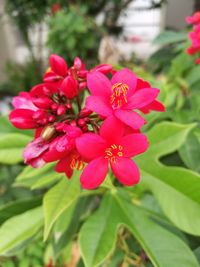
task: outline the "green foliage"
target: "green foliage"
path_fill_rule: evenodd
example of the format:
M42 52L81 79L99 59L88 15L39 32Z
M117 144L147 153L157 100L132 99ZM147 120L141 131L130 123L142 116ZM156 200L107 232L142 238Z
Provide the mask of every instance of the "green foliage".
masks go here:
M155 44L162 45L167 45L176 43L182 41L186 41L187 39L187 33L183 32L180 32L167 30L158 35L154 41Z
M167 167L161 164L158 160L160 157L173 152L179 148L183 144L186 139L187 135L194 125L182 126L182 125L167 123L163 123L158 125L151 130L148 135L151 145L150 149L143 155L138 158L138 163L142 171L142 180L154 194L167 217L178 227L184 231L196 235L200 235L198 224L200 223L200 195L198 194L200 185L200 176L187 169L178 167ZM187 213L185 213L185 209L187 209Z
M183 161L186 165L189 168L195 171L200 173L200 166L199 162L200 156L200 141L198 137L199 131L198 129L194 129L196 130L194 131L188 135L186 142L183 144L179 150L179 153Z
M36 0L32 1L26 0L7 0L5 9L6 11L10 16L18 27L24 39L28 44L29 42L28 31L30 27L39 22L43 19L45 14L46 14L48 6L48 1L46 0Z
M85 16L85 10L74 6L70 6L67 10L63 10L57 13L53 17L49 18L49 29L47 45L53 53L56 53L66 58L67 62L72 63L72 59L78 56L84 59L93 57L97 57L97 50L100 38L100 29L96 25L94 20L90 17Z
M167 267L169 266L174 267L180 266L181 267L199 266L194 256L185 243L174 234L161 227L151 218L153 214L131 203L130 199L126 199L118 192L105 196L99 209L83 226L80 233L80 242L81 252L86 267L93 267L98 266L110 255L111 255L114 249L117 237L117 231L122 225L129 229L132 235L133 234L145 251L155 267L160 267L158 266ZM122 191L126 195L126 191Z
M16 253L17 251L22 249L22 247L26 245L28 240L29 242L31 237L32 239L41 227L42 226L43 218L42 210L41 208L37 208L32 210L26 211L26 212L8 219L0 228L0 254L5 256L6 255L12 255Z
M78 178L80 174L79 173L75 175L74 174L73 181L66 181L66 178L64 178L56 185L48 191L44 197L44 204L43 202L44 207L45 221L44 240L46 240L53 224L66 209L71 206L78 197L80 194L80 183Z
M41 74L42 72L40 63L34 59L31 60L26 62L27 63L21 64L8 62L5 68L5 72L7 76L7 80L4 82L0 84L0 90L3 94L10 95L15 95L21 91L28 91L36 84L41 82L42 76Z

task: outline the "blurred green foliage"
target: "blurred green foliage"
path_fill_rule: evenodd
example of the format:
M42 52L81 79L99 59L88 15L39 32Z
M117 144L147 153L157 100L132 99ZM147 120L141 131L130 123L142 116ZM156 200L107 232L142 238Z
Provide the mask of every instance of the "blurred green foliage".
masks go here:
M50 17L48 23L49 27L49 31L48 36L47 45L52 53L56 53L62 56L71 64L73 59L78 55L85 60L88 58L96 62L98 46L100 41L101 33L100 28L98 28L93 19L86 16L86 10L74 6L70 6L68 10L62 10L56 13L55 16Z

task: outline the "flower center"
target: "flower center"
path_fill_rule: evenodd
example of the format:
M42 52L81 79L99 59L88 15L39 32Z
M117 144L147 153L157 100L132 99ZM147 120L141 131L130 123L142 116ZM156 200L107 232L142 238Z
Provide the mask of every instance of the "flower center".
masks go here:
M127 103L127 92L129 89L128 85L126 84L121 83L117 83L113 85L112 88L113 93L112 94L110 100L111 106L112 104L113 109L117 109L121 107L123 105Z
M105 159L108 159L110 162L115 163L116 163L116 157L122 157L123 155L123 147L120 145L112 144L110 147L105 150Z
M72 157L70 164L70 168L73 170L74 169L79 170L83 170L83 169L85 165L83 161L81 160L79 155L78 154L74 154Z

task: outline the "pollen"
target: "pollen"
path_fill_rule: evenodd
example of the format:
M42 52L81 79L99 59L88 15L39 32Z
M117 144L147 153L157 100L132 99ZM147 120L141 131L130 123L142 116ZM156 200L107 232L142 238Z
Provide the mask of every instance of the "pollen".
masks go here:
M79 170L83 170L83 169L85 165L83 161L81 160L80 160L79 156L74 155L71 160L70 164L70 168L73 169Z
M116 163L117 157L122 157L123 155L123 147L120 145L112 144L110 147L106 148L105 153L105 159L107 159L112 163Z
M121 83L117 83L112 86L112 90L113 92L111 96L110 101L111 104L114 109L118 109L119 108L128 102L127 99L127 92L129 89L128 85L126 84Z

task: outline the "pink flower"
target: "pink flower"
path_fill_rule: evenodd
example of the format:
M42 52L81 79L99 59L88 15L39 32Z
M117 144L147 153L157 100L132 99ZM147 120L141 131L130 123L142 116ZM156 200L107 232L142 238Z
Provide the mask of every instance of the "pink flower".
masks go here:
M43 160L43 156L48 149L49 148L49 144L40 137L34 140L27 145L23 152L24 160L25 163L29 164L33 167L35 168L42 167L44 164L45 166L45 161Z
M194 27L193 31L189 33L189 38L191 41L192 42L190 47L188 49L187 47L186 53L190 55L192 55L199 52L200 50L200 25L198 25Z
M14 97L12 101L12 104L15 109L27 109L35 111L39 109L33 104L32 99L29 93L27 92L21 92L20 91L19 96Z
M98 187L104 180L108 171L109 164L112 170L112 171L118 180L124 185L131 186L139 182L140 176L138 168L134 161L130 158L142 153L146 150L148 146L148 142L145 135L137 133L127 135L123 136L124 132L123 124L113 116L111 116L105 120L100 129L99 135L92 133L87 133L76 139L76 144L78 152L80 153L84 160L90 162L85 169L84 169L80 179L83 188L88 189L92 189Z
M33 110L27 109L16 109L12 111L11 112L9 115L9 119L13 125L14 126L17 128L22 129L33 129L37 127L37 123L34 119L33 117L35 113Z
M151 87L148 83L136 77L134 73L126 69L119 71L114 70L111 65L105 64L99 65L88 71L80 58L76 57L72 66L68 68L67 64L64 59L57 55L51 55L49 63L50 67L45 74L43 79L43 83L37 85L32 88L29 93L23 92L13 99L14 110L10 113L9 118L12 124L16 127L22 129L34 129L34 140L28 144L24 150L23 154L25 162L36 168L50 162L55 162L55 171L61 173L65 173L68 178L71 178L74 169L83 170L85 163L88 163L81 176L82 187L90 189L98 187L104 180L110 167L118 180L122 183L129 186L138 183L140 176L139 171L135 163L130 158L144 152L148 146L146 136L140 133L140 127L146 122L135 110L148 114L151 110L160 111L164 111L164 106L160 102L156 100L159 90ZM91 95L86 100L82 91L88 85ZM111 81L103 74L113 75ZM92 114L94 110L97 114Z
M56 161L67 156L71 151L75 149L75 141L77 137L81 136L82 132L81 129L75 126L66 125L62 130L62 134L55 138L51 143L49 147L49 151L45 154L43 158L45 161L46 162L51 162Z
M156 100L154 100L149 104L141 108L138 109L145 114L149 113L151 110L159 112L164 112L165 110L165 108L163 104L159 101L155 99ZM137 83L136 91L141 90L143 90L143 88L151 88L150 84L147 82L141 79L139 79L138 78Z
M144 125L145 121L140 115L133 110L139 109L143 109L153 102L156 98L159 93L158 89L146 87L137 90L138 79L134 73L127 69L122 70L118 71L112 77L111 81L104 75L102 73L96 72L89 73L87 77L87 84L91 94L86 101L86 107L90 110L94 111L100 115L106 117L113 115L127 125L128 125L134 129L138 129Z
M101 64L99 65L98 65L94 68L91 70L91 72L96 71L100 72L104 74L107 74L112 72L113 68L111 65L107 64Z
M186 22L189 24L199 24L200 22L200 12L198 12L200 11L196 12L192 15L194 16L190 16L186 17Z
M200 64L200 58L198 58L195 60L195 64L198 64L196 65Z
M81 156L75 148L74 150L67 154L64 158L60 159L58 163L57 163L55 167L55 171L59 173L65 173L68 178L70 179L73 174L74 169L81 170L84 168L84 164L83 160Z
M50 63L50 68L45 74L43 78L44 82L55 82L61 80L67 76L68 72L68 68L67 64L63 58L55 54L53 54L50 56L49 65Z

